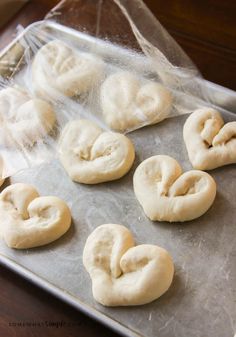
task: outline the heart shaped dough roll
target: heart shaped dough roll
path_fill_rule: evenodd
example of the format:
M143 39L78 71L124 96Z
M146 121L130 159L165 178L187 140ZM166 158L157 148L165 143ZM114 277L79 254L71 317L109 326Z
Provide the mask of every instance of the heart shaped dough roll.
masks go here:
M157 155L144 160L137 168L133 177L134 191L136 196L148 218L154 221L182 222L191 220L199 217L207 211L214 201L216 193L216 185L214 180L210 175L203 171L193 170L183 173L181 168L177 161L168 156L161 155Z
M189 158L194 168L202 170L209 170L226 165L236 163L236 122L230 122L224 125L224 122L219 112L210 108L203 108L195 111L189 116L185 123L183 131L184 140L187 148Z
M73 96L82 94L90 90L100 79L103 72L104 64L102 60L90 54L82 52L78 52L60 40L53 40L45 45L37 52L32 65L32 78L34 89L38 94L50 96L58 93L58 92L68 96Z
M0 143L7 146L14 146L18 144L22 146L32 145L37 141L48 134L52 129L56 120L55 114L51 105L45 101L40 99L32 98L23 90L17 87L9 87L0 91Z
M165 87L158 83L150 81L141 82L136 76L129 72L117 72L106 79L102 85L101 90L101 105L105 121L113 130L122 131L131 130L144 125L158 123L167 117L170 111L172 104L172 95Z
M73 181L88 184L95 184L107 181L115 180L120 178L126 174L132 166L135 156L135 151L132 142L125 136L121 134L112 132L105 132L89 120L74 120L76 121L69 122L63 131L59 143L59 151L60 159L66 171Z
M146 244L134 246L134 242L131 232L124 226L113 224L106 224L98 227L91 233L86 242L83 254L83 263L92 280L92 289L93 295L96 301L105 306L123 306L140 305L148 303L158 298L167 291L172 282L174 271L174 266L171 257L168 252L164 249L155 245L150 245Z
M71 216L70 211L65 202L58 198L53 196L47 196L41 197L33 186L27 184L17 183L5 188L0 195L0 232L1 236L5 241L9 247L19 249L31 248L47 244L59 238L69 229L71 222Z

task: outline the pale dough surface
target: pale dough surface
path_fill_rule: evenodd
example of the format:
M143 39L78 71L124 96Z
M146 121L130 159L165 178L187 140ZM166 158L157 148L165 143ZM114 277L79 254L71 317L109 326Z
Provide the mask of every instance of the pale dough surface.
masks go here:
M0 141L3 146L16 146L17 144L21 146L33 145L37 141L49 133L55 124L56 118L55 114L51 105L42 99L31 98L23 89L16 87L9 87L0 91Z
M209 170L226 165L236 163L236 122L230 122L225 124L219 112L211 108L203 108L197 110L190 115L186 121L183 130L183 134L190 161L195 169L205 170Z
M135 151L132 142L124 135L113 132L105 132L92 122L88 120L76 120L68 123L62 132L59 144L59 153L60 159L66 171L73 181L88 184L94 184L118 179L125 175L128 172L132 165L135 157Z
M35 56L32 66L32 80L33 86L36 92L41 95L51 96L55 96L59 93L69 96L81 95L90 90L100 80L103 73L104 64L102 60L88 53L78 52L65 43L59 40L54 40L41 47Z
M214 179L206 172L195 170L188 171L182 174L182 169L176 160L171 157L163 155L157 155L144 160L136 169L133 179L134 190L136 197L141 205L147 217L154 221L182 222L191 220L199 217L205 213L210 207L215 199L216 191L216 185Z
M0 222L0 235L9 247L19 249L25 249L45 245L61 237L69 228L71 224L71 216L69 208L63 200L53 196L45 196L41 197L33 186L26 184L18 183L9 186L2 191L0 195L0 211L1 215Z
M145 124L154 124L160 122L168 116L172 105L172 95L165 87L158 83L151 81L145 81L143 84L134 74L124 71L122 72L118 72L109 76L102 85L101 90L101 105L105 121L111 128L117 131L125 131L130 129L134 129Z
M130 231L125 227L121 225L111 224L106 224L98 227L89 235L84 248L83 257L83 263L91 278L93 295L96 301L105 306L123 306L140 305L148 303L155 300L167 291L172 282L174 271L174 266L171 257L167 251L159 246L146 244L135 246L134 240Z

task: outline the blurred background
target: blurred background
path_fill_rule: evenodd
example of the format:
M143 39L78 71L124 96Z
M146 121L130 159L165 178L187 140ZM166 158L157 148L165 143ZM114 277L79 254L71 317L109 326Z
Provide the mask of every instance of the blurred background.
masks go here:
M236 0L143 0L157 18L177 41L198 67L205 78L211 81L236 90ZM0 49L10 42L14 36L17 23L26 26L35 21L41 20L52 8L60 2L59 0L0 0ZM86 0L90 2L93 0Z

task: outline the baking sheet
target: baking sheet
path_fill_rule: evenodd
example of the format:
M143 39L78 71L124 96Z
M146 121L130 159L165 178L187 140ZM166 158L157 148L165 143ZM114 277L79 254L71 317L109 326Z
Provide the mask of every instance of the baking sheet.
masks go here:
M11 179L11 183L20 182L33 184L42 195L55 195L64 199L72 209L73 226L65 236L48 246L29 250L19 251L7 248L4 242L0 241L0 261L75 306L127 336L140 335L150 337L233 337L236 330L236 220L236 174L235 165L220 168L210 172L217 182L217 196L213 205L207 213L198 219L184 224L172 224L149 221L145 216L133 193L132 178L135 169L140 162L152 155L163 154L172 156L179 161L184 170L191 169L182 135L182 128L187 115L183 115L168 119L159 124L141 129L129 134L135 146L136 158L133 168L127 175L118 181L92 186L81 185L71 182L60 164L57 160L19 173ZM85 241L92 230L104 223L118 223L127 226L134 234L137 244L147 243L160 245L168 250L173 257L176 271L173 283L168 292L152 303L139 307L105 308L94 301L91 292L91 281L82 264L82 253ZM211 93L220 92L226 107L232 104L232 100L224 98L234 96L232 92L213 86L216 90ZM225 121L236 120L235 115L222 110Z
M22 172L12 178L12 182L23 182L33 184L42 195L56 195L64 199L72 209L73 225L71 229L62 239L45 247L23 251L9 250L1 240L0 245L0 252L4 255L30 270L34 273L77 298L81 301L144 336L218 337L233 336L236 328L236 288L236 269L235 265L236 247L236 194L236 171L234 165L214 170L212 174L217 183L217 197L211 209L199 219L183 224L156 223L149 221L144 215L134 196L132 185L132 177L135 167L143 160L154 154L166 154L174 157L180 162L185 170L191 168L187 156L182 136L182 126L186 117L180 116L165 121L157 126L147 127L132 133L130 137L134 142L136 150L136 161L130 173L118 181L94 186L84 186L70 181L59 162L55 161L49 164ZM144 306L129 308L104 308L93 300L91 293L91 282L88 275L82 265L82 253L85 241L90 232L99 225L105 223L121 223L131 229L137 243L157 244L166 248L173 257L176 270L173 284L168 292L155 302ZM224 120L233 120L235 116L227 114Z

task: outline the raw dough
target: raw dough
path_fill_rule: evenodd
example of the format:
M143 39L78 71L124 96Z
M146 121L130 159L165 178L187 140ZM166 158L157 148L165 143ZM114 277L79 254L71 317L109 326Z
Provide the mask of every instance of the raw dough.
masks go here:
M135 156L135 151L132 142L125 136L121 134L112 132L105 132L92 122L88 120L76 120L68 123L63 131L59 143L59 149L60 159L65 169L73 181L88 184L95 184L107 181L115 180L120 178L126 174L132 166Z
M41 197L33 186L27 184L17 183L5 188L0 195L0 211L1 215L0 222L0 234L9 247L19 249L31 248L47 244L59 238L69 229L71 222L71 216L70 211L65 202L58 198L53 196L47 196Z
M32 65L32 75L33 85L36 92L41 95L54 96L61 93L67 96L73 96L82 94L90 90L100 79L103 72L104 64L102 60L90 54L76 51L60 40L53 40L45 45L37 52Z
M142 84L136 76L129 72L117 72L106 79L102 85L101 90L101 104L105 121L113 129L119 131L124 131L137 128L143 125L158 123L167 117L170 111L172 104L172 94L164 87L158 83L150 81L146 81Z
M182 170L178 162L169 156L161 155L157 155L144 160L138 167L135 172L133 180L135 194L143 209L148 218L154 221L182 222L194 219L199 217L207 211L214 201L216 193L216 185L214 180L210 175L205 172L194 170L189 171L182 174Z
M22 146L33 145L38 140L43 137L51 131L55 123L56 119L55 114L51 105L45 101L40 99L30 97L24 90L17 87L9 87L0 91L0 143L5 146L14 146L18 145Z
M189 116L185 123L183 131L184 140L186 145L190 161L195 169L206 170L210 170L225 165L236 163L236 122L230 122L224 125L224 122L219 112L210 108L203 108L195 111Z
M86 242L83 254L83 263L92 280L92 287L93 295L96 301L105 306L123 306L140 305L148 303L158 298L167 291L172 282L174 271L174 267L171 256L166 250L155 245L150 245L146 244L134 246L134 242L131 232L124 226L113 224L106 224L98 227L91 233Z

